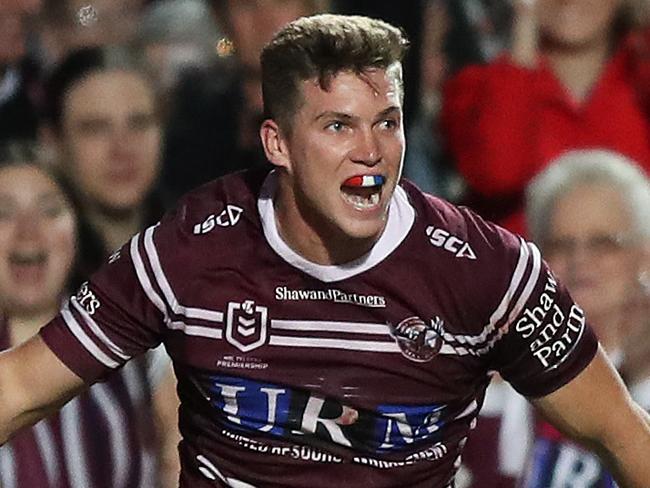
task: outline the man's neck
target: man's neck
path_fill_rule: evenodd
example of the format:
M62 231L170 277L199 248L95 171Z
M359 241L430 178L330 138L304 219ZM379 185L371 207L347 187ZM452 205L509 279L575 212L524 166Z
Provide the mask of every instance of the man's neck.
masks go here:
M104 244L106 249L109 253L118 249L125 243L135 234L140 231L144 221L144 211L141 206L132 210L119 213L109 213L97 208L93 208L87 211L86 215L90 223L99 234Z
M275 219L279 235L282 239L291 249L310 262L322 265L338 265L352 262L368 253L377 241L377 238L367 239L352 239L336 229L328 222L316 223L304 215L307 211L301 212L298 205L294 200L293 193L282 189L282 181L280 181L274 200Z
M586 100L600 77L610 55L610 47L608 42L603 41L578 49L572 50L560 47L549 47L545 52L554 73L578 104Z

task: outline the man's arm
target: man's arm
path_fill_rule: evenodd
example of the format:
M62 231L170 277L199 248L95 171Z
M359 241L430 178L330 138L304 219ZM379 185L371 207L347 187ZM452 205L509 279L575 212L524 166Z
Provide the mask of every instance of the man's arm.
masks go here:
M20 428L33 424L56 410L77 394L84 389L84 382L64 365L52 352L38 335L23 344L0 354L0 444L4 443Z
M178 427L178 413L179 401L176 391L176 380L171 365L167 365L167 372L158 384L154 385L153 396L153 407L156 418L155 424L160 442L160 455L162 488L168 488L177 487L180 473L180 462L178 448L181 437Z
M612 472L622 488L647 488L650 484L650 426L648 415L633 402L621 380L600 348L595 357L586 369L573 380L558 390L533 402L554 425L565 434L583 443L599 453Z

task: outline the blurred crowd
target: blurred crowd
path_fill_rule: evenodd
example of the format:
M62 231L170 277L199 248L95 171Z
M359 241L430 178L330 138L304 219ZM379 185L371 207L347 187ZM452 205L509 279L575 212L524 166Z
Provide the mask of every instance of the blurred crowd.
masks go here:
M22 342L55 314L65 295L80 288L77 300L84 301L82 280L135 233L158 219L184 192L226 173L266 165L257 130L263 116L258 56L262 47L282 25L298 17L325 11L380 17L403 28L413 43L405 65L407 150L403 174L426 191L474 209L483 216L537 243L553 270L585 310L604 347L640 405L650 409L650 28L650 0L411 0L404 2L345 0L0 0L0 350ZM90 391L0 449L0 487L130 487L175 486L176 407L173 374L164 350L154 352ZM495 377L484 401L483 415L467 447L458 487L505 488L599 487L614 486L599 462L541 420L509 386Z

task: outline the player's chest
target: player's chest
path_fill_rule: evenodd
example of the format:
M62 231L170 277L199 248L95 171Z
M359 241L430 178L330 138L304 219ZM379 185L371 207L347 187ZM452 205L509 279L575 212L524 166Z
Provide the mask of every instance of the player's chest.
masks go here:
M193 368L274 382L279 378L289 378L293 386L365 396L364 392L382 390L403 400L411 397L421 402L423 392L443 391L450 398L467 397L476 388L477 378L482 378L484 363L466 347L460 347L444 338L464 319L456 314L446 295L434 287L424 290L419 286L407 287L403 281L371 275L328 284L289 269L259 269L257 273L245 273L230 268L194 281L178 298L184 313L177 316L168 342L177 361Z

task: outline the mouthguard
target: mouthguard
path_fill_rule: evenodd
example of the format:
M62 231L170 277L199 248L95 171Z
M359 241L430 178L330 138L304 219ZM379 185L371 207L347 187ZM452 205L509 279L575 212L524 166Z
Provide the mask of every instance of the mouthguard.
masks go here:
M344 186L353 187L362 187L362 188L375 186L380 185L384 183L385 179L382 175L365 175L363 176L354 176L348 179L344 182Z

